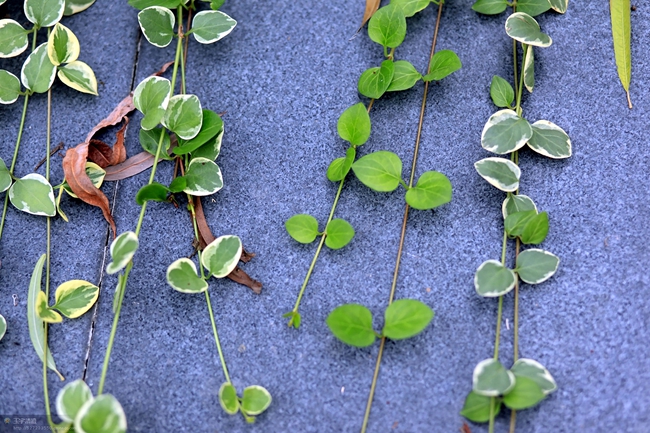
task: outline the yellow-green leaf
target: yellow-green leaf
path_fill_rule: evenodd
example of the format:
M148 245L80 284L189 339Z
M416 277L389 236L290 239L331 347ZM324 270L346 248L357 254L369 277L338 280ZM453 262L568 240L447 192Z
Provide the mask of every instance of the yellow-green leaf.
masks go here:
M37 295L35 308L38 316L42 321L49 323L59 323L63 320L60 314L53 310L49 308L46 295L43 291L39 291Z
M78 57L80 53L80 45L78 39L71 30L59 23L57 23L48 37L47 52L51 62L56 66L66 63L74 62Z
M79 317L88 311L95 303L99 295L99 288L91 283L83 280L71 280L62 284L56 289L55 298L55 305L52 307L68 318L73 319Z
M92 69L86 64L80 61L75 61L59 67L58 77L66 85L80 92L94 95L98 95L97 83L95 75Z
M630 6L630 0L610 0L610 6L613 40L616 63L619 77L627 96L629 108L632 108L632 105L629 92L629 87L631 80L631 29Z

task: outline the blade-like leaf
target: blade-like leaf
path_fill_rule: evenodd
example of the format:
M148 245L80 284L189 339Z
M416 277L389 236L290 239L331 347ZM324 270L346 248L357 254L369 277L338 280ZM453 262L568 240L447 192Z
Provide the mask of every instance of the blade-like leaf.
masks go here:
M532 93L534 88L535 83L534 66L534 46L527 46L525 55L524 59L524 63L523 76L524 84L527 90Z
M619 78L624 89L627 95L629 108L632 108L629 90L631 79L631 17L630 0L610 0L610 7L612 31L615 57Z

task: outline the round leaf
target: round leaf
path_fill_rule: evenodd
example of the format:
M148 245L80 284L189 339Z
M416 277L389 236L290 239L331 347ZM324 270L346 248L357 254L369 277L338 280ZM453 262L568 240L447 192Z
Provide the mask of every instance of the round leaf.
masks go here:
M362 145L367 142L371 132L371 121L367 109L363 103L358 103L346 109L341 115L338 120L337 129L339 136L344 140L349 142L354 146Z
M0 19L0 58L8 58L17 56L26 50L29 44L29 42L26 30L16 21L9 19Z
M313 216L306 214L297 214L288 219L285 223L285 228L291 237L298 242L305 244L312 243L319 234L317 221Z
M533 134L528 142L528 146L536 152L550 158L559 159L569 158L572 154L571 140L564 130L558 126L546 120L541 120L536 122L532 126Z
M138 21L143 34L148 41L153 45L157 47L165 47L170 44L174 36L174 32L175 18L172 12L168 8L157 6L152 6L142 10L138 14Z
M521 240L524 244L532 244L537 245L543 242L548 233L549 227L548 212L543 212L534 216L527 221L520 236Z
M82 406L88 402L93 400L92 392L88 386L83 380L79 379L72 382L63 387L59 392L56 398L56 408L58 416L65 422L69 423L73 422Z
M198 157L192 159L188 166L184 177L186 180L186 186L183 191L188 194L195 196L205 196L213 194L220 190L223 186L223 180L221 172L216 163L211 160L204 158Z
M329 314L326 320L328 326L336 338L349 345L357 347L367 347L374 343L376 336L372 326L372 313L365 306L357 304L346 304L338 307Z
M271 395L265 388L255 385L245 388L242 395L241 408L244 413L250 416L255 416L264 412L270 405L272 401Z
M47 53L47 43L44 43L35 49L28 57L24 63L21 70L21 79L23 86L35 93L46 93L52 85L56 75L56 67L51 62Z
M38 316L42 321L49 323L59 323L63 320L60 314L53 310L49 308L47 299L46 295L43 291L39 291L37 295L35 309Z
M208 288L208 283L197 275L197 270L194 262L186 258L181 258L172 263L167 270L166 276L168 284L174 289L180 292L193 294L205 292Z
M407 203L413 208L421 210L429 210L450 202L452 197L452 186L449 180L444 174L433 171L428 171L421 175L416 185L408 190L405 197Z
M28 20L38 27L51 27L60 21L63 15L65 7L65 0L25 0L24 5L24 12Z
M44 177L36 173L32 173L25 176L14 183L9 190L9 197L12 204L21 211L35 215L55 217L56 211L55 201L52 187Z
M508 6L508 0L477 0L472 7L473 10L479 13L487 15L494 15L499 14L505 11Z
M383 335L393 340L398 340L410 338L422 332L426 326L430 323L433 318L434 314L433 310L428 306L420 301L409 299L402 299L394 302L388 306L385 312L385 321L383 331Z
M85 167L86 173L95 187L100 188L106 175L106 171L96 164L91 162L86 162ZM65 179L62 185L64 189L70 196L74 198L78 198L76 194L72 190Z
M85 10L95 3L96 0L65 0L65 4L64 15L69 16L74 14L79 13Z
M327 226L325 231L327 235L325 239L325 244L330 248L336 250L345 247L353 238L355 234L354 228L346 221L342 219L333 219Z
M505 220L511 213L533 210L537 213L537 208L535 204L531 198L525 195L519 195L509 194L502 204L502 213Z
M171 90L171 82L165 78L153 76L144 80L136 87L133 97L133 102L135 107L144 114L141 124L142 128L146 130L152 129L160 123L167 109L170 98Z
M461 62L456 53L450 50L442 50L435 53L432 59L431 64L430 72L422 78L425 81L438 81L446 77L452 73L460 69L462 66Z
M370 20L368 27L368 33L371 40L387 48L395 48L401 44L405 38L407 26L405 16L401 7L392 3L377 10Z
M78 39L71 30L59 23L57 23L52 30L48 39L48 43L47 47L50 60L53 64L57 66L63 63L69 63L77 60L80 53L80 45Z
M193 20L192 27L192 31L196 40L200 43L205 44L213 43L228 35L235 27L237 23L236 21L226 14L219 11L214 10L210 11L202 11L196 14Z
M549 0L517 0L516 7L518 12L526 13L532 17L539 15L549 10L551 7Z
M71 280L62 284L56 289L55 298L55 303L52 307L68 318L72 319L77 318L84 314L94 305L98 298L100 289L91 283L83 280Z
M529 284L539 284L547 280L554 275L557 270L560 261L558 257L549 252L538 249L529 249L520 253L517 258L515 271L523 281Z
M545 396L538 384L534 381L526 377L516 377L516 382L514 388L507 394L503 398L504 404L511 409L520 410L533 407L543 400Z
M21 93L20 81L15 75L5 70L0 70L0 104L11 104L17 100Z
M239 400L237 394L235 387L231 383L227 382L222 384L219 390L219 400L220 404L224 411L230 415L234 415L238 413L240 406Z
M192 139L187 141L182 139L178 139L178 145L174 150L175 155L182 155L194 152L196 150L207 142L216 138L223 128L223 122L220 116L213 111L204 109L202 112L202 124L200 132ZM213 160L217 158L209 158Z
M125 433L127 429L126 417L122 407L115 397L109 394L103 394L98 396L93 400L87 401L80 409L74 421L74 428L76 433Z
M13 180L10 173L3 160L0 157L0 192L4 192L11 187Z
M60 67L57 75L64 84L80 92L94 95L98 95L97 82L94 72L86 63L79 61L75 61Z
M513 102L515 97L514 90L508 81L499 76L493 76L490 88L490 95L493 102L496 106L501 107L510 107Z
M394 72L393 77L387 91L403 91L412 88L422 77L422 76L409 61L401 60L394 62ZM429 0L425 0L425 4L429 4ZM406 2L410 0L402 0Z
M488 422L490 418L490 410L491 400L495 397L489 397L480 395L473 391L471 391L466 398L463 408L460 413L460 415L473 422L480 423ZM497 399L495 403L494 416L498 415L501 408L501 400Z
M386 151L377 151L361 158L352 165L352 169L357 177L363 184L376 191L383 192L394 191L399 185L401 180L402 164L401 160L396 154Z
M511 371L516 377L518 381L521 377L525 377L534 381L535 381L545 395L547 395L553 392L557 389L557 385L554 379L548 370L541 364L535 360L524 358L519 358L514 364L511 369Z
M505 24L506 33L512 38L524 44L526 44L541 47L549 47L552 43L552 39L547 35L541 32L539 25L536 20L526 13L520 12L516 12L509 16Z
M500 362L492 358L480 362L475 368L473 374L473 391L478 394L489 397L494 397L506 394L515 386L515 378L514 374L504 368Z
M391 0L391 4L393 4L401 7L404 14L407 18L413 16L427 7L431 0Z
M482 147L491 152L499 154L505 154L513 152L523 147L533 135L531 126L526 119L521 118L512 110L507 109L499 111L491 116L485 125L482 133L481 142Z
M203 118L201 104L197 96L193 95L177 95L170 98L168 105L162 120L163 125L175 133L180 139L189 140L197 136L201 129Z
M476 291L480 296L487 297L499 297L509 292L515 287L516 277L512 270L504 266L500 262L493 260L488 260L479 266L474 278L474 283Z
M492 185L501 190L507 192L512 192L517 190L519 186L519 180L521 173L519 167L508 159L503 158L489 157L475 163L475 168L479 174Z
M381 67L376 67L370 68L363 72L358 81L358 89L359 93L369 98L378 99L386 92L392 81L394 74L394 62L391 60L386 60L382 62Z
M139 241L137 236L134 232L128 231L121 234L116 238L115 238L111 244L110 251L112 262L107 266L106 271L109 274L114 274L126 267L133 257L139 246Z
M144 186L138 191L136 195L135 200L138 205L142 206L145 202L149 201L168 202L168 194L170 193L170 189L163 185L157 182L151 182L153 183Z
M242 252L242 244L239 237L232 235L225 235L217 238L206 246L201 257L201 261L204 267L216 278L223 278L230 274L236 267L240 259Z
M328 168L327 173L327 177L329 180L334 182L343 180L349 172L355 159L356 155L356 151L354 147L349 147L346 152L346 157L342 158L338 158L333 161Z

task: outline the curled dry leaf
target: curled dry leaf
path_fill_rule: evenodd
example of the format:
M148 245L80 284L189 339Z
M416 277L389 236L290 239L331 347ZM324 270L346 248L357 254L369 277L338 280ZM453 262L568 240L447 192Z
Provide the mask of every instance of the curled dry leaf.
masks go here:
M360 26L357 32L361 30L363 27L370 19L378 9L380 5L381 0L366 0L366 4L363 18Z
M154 156L147 152L141 152L127 159L123 162L105 169L106 172L105 181L113 181L122 180L138 174L153 166Z

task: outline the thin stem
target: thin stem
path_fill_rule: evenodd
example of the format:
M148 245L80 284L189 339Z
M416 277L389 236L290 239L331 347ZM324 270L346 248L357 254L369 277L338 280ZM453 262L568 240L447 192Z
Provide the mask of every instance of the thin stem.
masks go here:
M231 383L231 381L226 365L219 339L216 325L212 308L211 303L210 297L208 292L206 289L205 295L210 317L214 336L222 368L225 376L228 383Z
M503 307L503 296L498 297L498 304L497 323L495 336L494 357L493 355L494 360L498 360L499 350L500 339L501 327Z
M518 58L517 41L513 39L512 44L513 42L513 52L514 74L514 89L516 95L518 92ZM514 14L516 11L517 6L516 5L516 0L512 6L513 12Z
M509 433L513 433L515 432L516 422L516 410L512 409L514 410L511 410L511 415L510 424Z
M626 92L628 104L629 109L632 109L633 107L631 100L630 94L629 90L626 90Z
M489 428L488 433L494 433L495 421L495 397L491 397L490 400L489 424Z
M516 362L519 358L519 335L518 331L519 325L519 279L517 278L515 282L514 295L514 321L513 325L514 341L513 348L514 356L513 362ZM518 257L520 250L520 239L517 237L516 244L515 256Z
M523 60L522 62L521 67L521 72L519 78L519 82L517 95L516 110L517 114L521 116L521 102L523 91L524 84L523 83L524 73L524 69L525 65ZM532 49L530 46L523 44L523 58L524 60L528 49ZM517 69L515 65L515 70Z
M371 385L370 393L370 397L367 402L365 413L361 430L361 432L366 432L370 414L372 406L373 398L376 387L382 357L386 339L386 337L382 337L380 342L380 346Z

